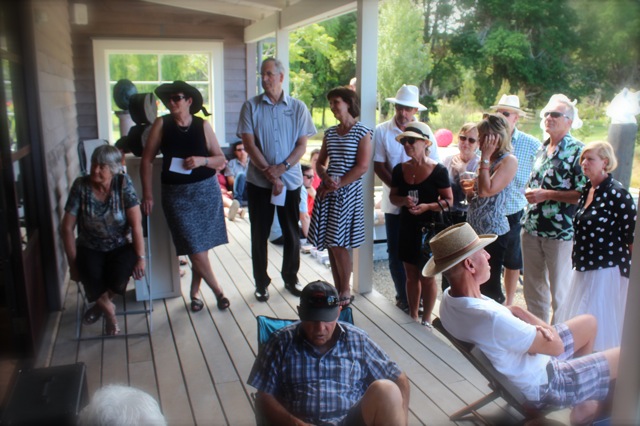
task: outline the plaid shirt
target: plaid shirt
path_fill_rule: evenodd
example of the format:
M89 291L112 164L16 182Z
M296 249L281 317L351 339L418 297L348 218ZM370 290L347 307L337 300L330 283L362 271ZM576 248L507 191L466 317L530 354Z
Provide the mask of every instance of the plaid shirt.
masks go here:
M317 353L314 348L303 336L300 321L276 331L263 348L254 364L247 383L260 391L274 396L290 413L306 422L316 425L339 424L349 411L361 398L371 383L379 379L397 380L401 373L399 368L377 344L373 342L363 330L346 323L339 322L336 328L338 338L334 347L324 354Z
M538 153L534 165L534 169L531 175L529 187L533 189L538 188L562 191L573 190L582 191L586 183L586 178L583 174L580 164L580 156L585 145L576 139L567 132L550 157L546 154L550 140L545 141L543 148ZM569 241L573 240L573 217L578 206L567 203L547 200L541 203L530 206L525 217L524 228L530 235L551 239Z
M527 185L532 171L537 152L542 146L541 141L530 135L522 132L515 128L512 137L513 153L518 161L518 166L516 174L513 180L508 187L508 193L505 210L505 215L512 215L524 209L528 204L524 194Z

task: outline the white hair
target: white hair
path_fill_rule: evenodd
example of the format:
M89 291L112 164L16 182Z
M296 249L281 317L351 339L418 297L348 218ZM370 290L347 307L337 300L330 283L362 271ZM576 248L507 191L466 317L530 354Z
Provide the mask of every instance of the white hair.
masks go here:
M107 385L97 390L92 398L91 403L81 411L78 421L78 426L123 426L146 425L166 426L167 423L155 399L145 392L132 387L121 385Z

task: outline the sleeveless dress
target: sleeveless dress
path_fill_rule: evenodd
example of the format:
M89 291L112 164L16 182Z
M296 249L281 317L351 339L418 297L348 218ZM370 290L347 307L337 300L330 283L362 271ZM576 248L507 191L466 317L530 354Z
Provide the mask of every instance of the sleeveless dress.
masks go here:
M358 247L365 241L364 222L364 209L362 180L360 178L350 184L340 188L336 191L327 194L321 199L316 199L311 220L308 239L320 250L330 247L338 247L353 248ZM327 151L329 159L328 174L342 176L355 166L358 147L361 139L372 131L361 123L357 122L346 135L338 135L337 126L329 128L325 134Z
M401 243L399 249L399 258L404 262L418 266L422 268L427 259L422 259L421 252L422 236L421 232L422 224L434 222L433 212L429 211L417 216L410 213L407 208L403 206L400 213L400 224L399 235ZM436 165L429 176L421 182L414 184L410 184L405 181L402 171L402 162L394 167L392 174L392 186L398 189L398 195L403 196L407 196L409 190L418 190L419 200L419 204L424 203L432 203L437 201L439 197L438 190L450 187L450 183L448 170L441 164Z
M172 158L185 158L191 156L208 156L204 131L204 121L199 117L193 117L191 125L185 131L179 128L171 116L166 114L163 118L161 149L163 154L162 187L162 206L172 237L178 255L187 255L203 252L219 245L228 243L221 193L214 168L198 167L189 175L171 172L169 168Z
M509 190L508 185L505 189L494 195L489 197L480 197L476 196L470 201L467 213L467 221L478 235L485 234L491 234L502 235L507 233L510 229L506 213L506 201ZM499 164L509 153L505 153L490 165L489 173L492 175L495 169Z

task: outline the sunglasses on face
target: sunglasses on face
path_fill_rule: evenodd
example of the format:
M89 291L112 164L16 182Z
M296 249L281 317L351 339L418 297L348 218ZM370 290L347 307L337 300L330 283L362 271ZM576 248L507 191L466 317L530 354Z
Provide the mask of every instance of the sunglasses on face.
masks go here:
M555 111L548 111L544 113L544 117L546 118L549 116L551 116L553 118L557 118L564 117L568 119L570 119L570 117L563 113Z
M182 100L187 98L183 95L173 95L169 97L169 100L175 103L179 103Z
M459 141L465 142L466 141L467 141L472 144L476 143L477 141L477 139L468 137L467 136L459 135L458 137Z
M403 145L407 144L412 145L417 141L419 140L419 139L411 137L404 137L400 139L400 143Z

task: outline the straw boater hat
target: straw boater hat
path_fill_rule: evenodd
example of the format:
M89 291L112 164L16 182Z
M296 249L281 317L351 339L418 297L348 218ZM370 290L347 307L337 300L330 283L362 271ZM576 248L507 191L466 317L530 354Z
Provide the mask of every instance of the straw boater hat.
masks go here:
M494 109L492 110L502 109L515 112L521 117L526 117L526 112L520 108L520 103L519 99L517 95L509 95L503 94L500 99L497 105L494 105L489 108Z
M199 90L183 81L178 80L171 83L166 83L159 86L155 89L155 93L167 108L169 108L169 96L179 93L183 93L188 98L192 98L192 103L190 107L190 113L195 114L201 110L203 111L206 116L210 115L207 110L203 106L203 97Z
M428 109L419 102L419 90L417 86L411 85L407 85L405 84L398 90L395 98L386 98L386 101L396 104L409 107L416 108L420 111L424 111Z
M429 137L431 130L427 124L418 121L414 121L407 124L404 131L396 137L396 141L400 142L401 139L405 137L411 137L423 140L426 140L427 146L431 146L432 142Z
M447 228L436 235L429 242L433 255L422 270L422 275L428 277L434 276L449 269L483 248L490 244L497 239L497 235L490 234L478 236L473 229L468 223L464 222Z

